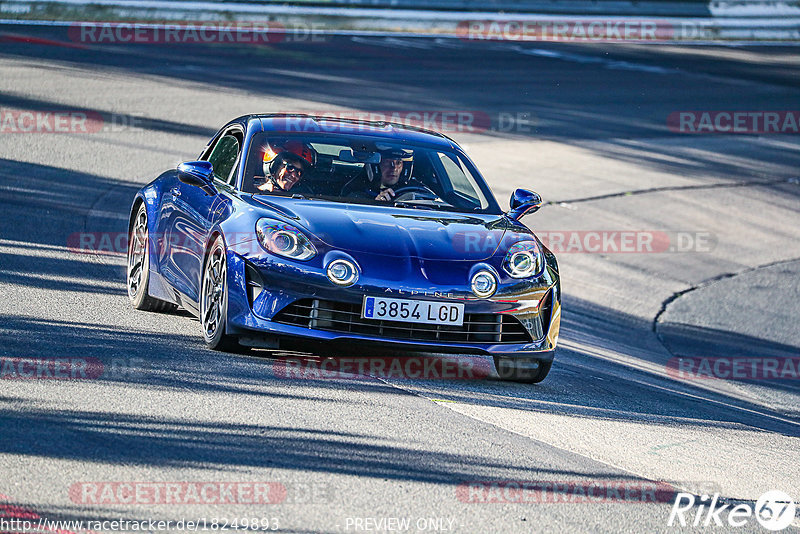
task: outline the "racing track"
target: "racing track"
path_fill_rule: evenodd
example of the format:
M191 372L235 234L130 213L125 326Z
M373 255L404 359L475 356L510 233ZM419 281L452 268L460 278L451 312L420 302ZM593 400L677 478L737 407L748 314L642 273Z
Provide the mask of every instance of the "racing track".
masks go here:
M90 134L0 134L0 357L89 358L124 367L95 380L2 380L0 404L0 502L17 504L52 519L170 519L210 517L278 517L289 532L356 532L354 518L439 518L457 532L529 532L568 528L571 532L665 531L671 503L614 502L601 504L467 503L459 499L459 483L478 480L555 481L607 485L657 481L698 492L717 491L730 501L752 502L767 489L779 489L800 498L800 425L797 381L672 380L664 367L673 356L782 356L798 354L796 319L800 305L800 146L797 135L684 135L667 129L669 113L686 110L796 110L800 56L796 48L475 43L448 40L338 37L321 42L254 46L76 46L61 29L0 25L0 109L90 111L138 126ZM253 111L329 111L346 108L382 111L464 110L488 114L497 127L500 113L524 113L527 121L511 131L452 132L486 175L502 205L516 185L533 188L552 203L525 220L536 231L635 230L706 232L715 246L682 253L560 253L565 296L561 347L548 380L535 387L496 380L416 380L354 376L322 380L288 380L274 376L274 354L228 355L204 350L192 317L135 312L127 303L122 257L74 253L67 246L78 232L124 232L132 193L162 170L195 157L214 130L230 118ZM68 490L77 482L274 481L287 487L287 501L272 506L86 504Z

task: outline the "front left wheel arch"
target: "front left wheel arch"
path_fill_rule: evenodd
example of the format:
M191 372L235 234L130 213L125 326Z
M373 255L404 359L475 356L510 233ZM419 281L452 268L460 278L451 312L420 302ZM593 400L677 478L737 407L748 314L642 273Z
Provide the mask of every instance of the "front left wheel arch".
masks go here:
M133 204L129 221L128 236L128 243L126 259L126 289L130 300L134 308L145 311L161 312L174 310L176 306L169 302L150 296L149 288L151 277L151 257L150 218L146 203L141 199L137 199ZM143 222L142 229L138 226L141 220ZM135 237L134 232L138 232L139 238Z

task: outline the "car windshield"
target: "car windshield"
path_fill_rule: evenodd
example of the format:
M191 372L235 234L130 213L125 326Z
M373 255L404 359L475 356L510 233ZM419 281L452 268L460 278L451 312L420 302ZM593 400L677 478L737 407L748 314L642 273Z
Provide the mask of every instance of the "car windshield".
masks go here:
M261 133L254 136L247 159L242 190L249 193L264 194L293 195L328 201L358 203L415 209L497 214L501 212L487 185L472 164L460 154L453 150L411 145L382 138L335 136L295 136L270 133Z

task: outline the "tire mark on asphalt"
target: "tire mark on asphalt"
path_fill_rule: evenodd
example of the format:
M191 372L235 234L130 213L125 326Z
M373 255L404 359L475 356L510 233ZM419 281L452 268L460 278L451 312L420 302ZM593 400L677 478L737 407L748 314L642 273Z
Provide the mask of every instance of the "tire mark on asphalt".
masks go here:
M653 320L651 328L658 341L670 355L676 358L681 356L672 350L671 350L659 327L662 317L666 312L670 305L682 297L697 290L705 288L715 284L721 281L731 279L742 275L777 266L794 263L800 261L800 257L784 259L753 267L748 268L735 272L723 273L713 277L709 278L671 295L663 301L659 310ZM747 397L747 401L758 405L768 409L773 409L766 401L757 397L746 395L742 392L738 392L738 396ZM707 384L696 384L706 389L718 393L725 394L723 389L716 386L715 381L711 381ZM730 391L726 394L730 395Z
M663 301L661 306L652 323L652 330L656 335L664 346L664 342L659 334L658 329L658 324L661 317L672 302L685 295L698 289L707 287L719 281L735 277L771 267L800 261L800 257L780 260L734 272L724 273L707 279L695 284L688 288L675 293Z

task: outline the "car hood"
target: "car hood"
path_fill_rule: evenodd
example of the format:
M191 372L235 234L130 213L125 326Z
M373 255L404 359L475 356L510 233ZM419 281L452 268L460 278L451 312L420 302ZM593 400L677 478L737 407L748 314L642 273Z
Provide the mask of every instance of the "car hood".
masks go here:
M301 227L332 248L348 252L359 252L399 257L415 257L431 260L464 260L477 261L491 258L500 243L510 223L503 215L467 214L447 212L341 203L260 195L254 195L253 199L296 226Z

